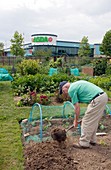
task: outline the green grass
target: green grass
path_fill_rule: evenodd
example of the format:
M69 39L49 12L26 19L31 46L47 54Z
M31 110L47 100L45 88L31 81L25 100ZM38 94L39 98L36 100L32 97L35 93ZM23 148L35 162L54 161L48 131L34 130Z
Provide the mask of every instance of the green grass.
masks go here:
M24 165L23 148L21 140L21 132L18 121L19 120L22 118L28 118L30 110L30 108L16 108L14 103L13 96L13 92L11 88L11 83L9 82L0 82L0 169L3 170L20 170L24 169Z

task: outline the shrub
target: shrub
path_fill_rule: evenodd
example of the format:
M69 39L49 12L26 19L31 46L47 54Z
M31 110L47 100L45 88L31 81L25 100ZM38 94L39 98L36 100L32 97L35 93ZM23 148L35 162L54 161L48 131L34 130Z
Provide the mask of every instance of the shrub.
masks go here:
M51 101L49 96L44 94L40 94L42 95L38 95L37 98L37 102L42 105L47 105L51 103Z
M107 66L107 59L105 58L106 59L101 58L103 59L96 59L93 61L94 71L94 75L101 76L99 75L105 74L105 73Z
M111 75L111 64L107 64L106 73L107 75Z
M24 60L20 63L22 64L18 64L20 65L18 66L20 70L21 75L29 75L29 74L33 75L37 74L37 73L39 70L39 65L37 61L36 60L32 60L30 59L28 60Z

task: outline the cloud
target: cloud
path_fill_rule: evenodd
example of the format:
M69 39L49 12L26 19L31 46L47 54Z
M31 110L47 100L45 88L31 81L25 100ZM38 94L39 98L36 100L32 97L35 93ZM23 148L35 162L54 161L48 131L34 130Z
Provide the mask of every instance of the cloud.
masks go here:
M76 0L31 0L24 1L26 0L20 0L15 2L14 0L10 0L7 2L14 2L14 4L8 8L3 8L2 4L1 3L0 10L0 34L1 34L0 38L0 42L6 42L8 43L14 34L15 30L23 34L24 33L25 42L30 42L31 38L31 34L42 33L51 33L56 34L58 35L58 39L62 40L79 41L84 37L82 36L88 36L89 42L92 43L101 43L103 37L106 32L107 31L111 29L111 21L110 0L98 0L100 1L92 0L84 0L80 1Z

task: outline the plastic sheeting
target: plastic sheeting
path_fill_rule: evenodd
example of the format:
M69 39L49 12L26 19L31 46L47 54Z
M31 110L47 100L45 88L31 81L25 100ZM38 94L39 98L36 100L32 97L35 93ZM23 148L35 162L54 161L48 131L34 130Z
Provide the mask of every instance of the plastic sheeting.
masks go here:
M70 69L71 75L78 76L80 75L78 68L73 68L75 69Z
M0 68L0 74L8 74L8 71L6 69L2 68Z
M12 75L11 77L10 75L6 69L2 68L0 68L0 81L13 81Z
M0 74L0 81L13 81L13 78L8 74Z
M50 68L49 72L49 76L52 76L53 74L57 74L57 68Z

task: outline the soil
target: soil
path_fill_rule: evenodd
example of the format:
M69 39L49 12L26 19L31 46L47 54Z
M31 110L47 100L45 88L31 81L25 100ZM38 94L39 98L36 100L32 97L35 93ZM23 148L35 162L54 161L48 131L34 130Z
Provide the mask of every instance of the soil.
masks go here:
M52 139L48 141L36 143L35 142L31 142L27 144L24 145L24 152L25 160L24 169L27 170L55 170L111 170L111 116L105 116L101 121L98 130L98 132L106 132L106 135L103 135L97 136L97 145L89 149L83 149L75 148L74 149L73 144L77 143L80 136L79 135L75 136L69 135L73 132L71 130L67 133L67 137L65 141L61 141L59 142L55 140Z
M57 141L60 142L67 140L66 139L66 130L64 129L58 128L54 128L51 132L51 137L54 138L52 139Z

